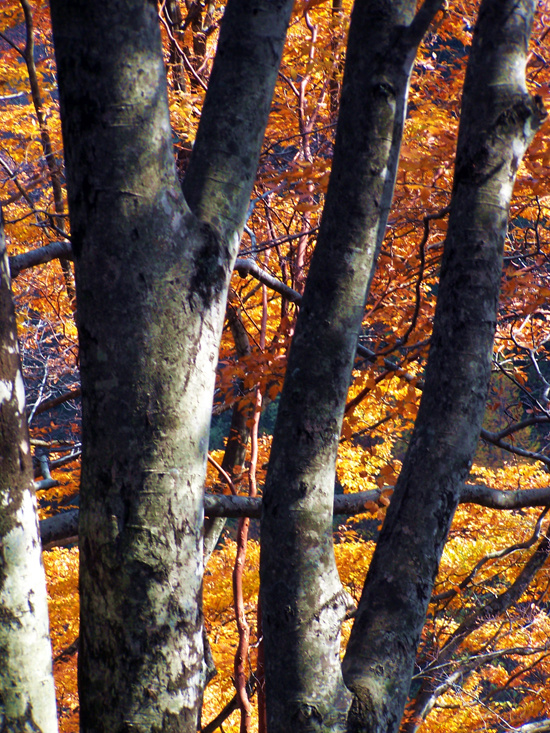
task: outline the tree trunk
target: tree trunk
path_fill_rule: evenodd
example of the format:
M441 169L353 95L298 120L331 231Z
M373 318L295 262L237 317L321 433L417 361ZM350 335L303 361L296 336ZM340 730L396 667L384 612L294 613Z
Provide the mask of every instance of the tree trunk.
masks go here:
M2 221L0 212L0 499L2 507L0 521L0 730L22 733L57 733L57 718L51 656L46 588L39 535L29 438L26 416L24 383L22 379L15 317Z
M276 424L264 495L261 536L261 595L266 662L266 686L268 731L275 733L345 730L351 696L343 684L340 661L340 629L348 604L336 571L332 540L332 516L335 464L347 392L368 288L382 239L392 197L405 113L409 77L417 46L441 2L427 2L415 17L416 0L376 1L355 3L351 21L333 165L318 241L300 308Z
M58 72L77 291L82 380L83 444L80 527L81 579L81 648L79 658L81 731L121 732L196 731L204 678L201 612L203 490L216 362L230 276L251 191L292 3L273 3L268 0L230 0L225 13L212 78L185 183L186 202L176 178L156 5L138 0L109 2L53 0L51 6Z
M468 474L480 432L489 381L501 275L502 255L510 200L518 164L543 117L542 104L527 93L524 76L526 52L536 0L482 0L465 82L450 217L444 252L434 326L422 400L411 441L368 574L343 665L345 682L355 695L348 728L349 732L388 733L398 730L409 688L416 652L441 555L463 483Z

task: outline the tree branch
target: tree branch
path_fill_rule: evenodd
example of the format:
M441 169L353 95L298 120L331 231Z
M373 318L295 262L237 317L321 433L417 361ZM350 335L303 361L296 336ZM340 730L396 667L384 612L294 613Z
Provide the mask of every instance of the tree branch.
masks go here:
M530 507L550 506L550 486L538 489L506 490L493 489L486 485L482 484L464 484L462 488L460 499L460 503L471 503L494 509L509 510Z
M474 485L464 484L461 496L460 503L471 503L493 509L510 510L522 508L550 506L550 487L538 489L514 490L510 491L493 489L485 485L479 484ZM205 516L235 518L246 517L260 519L262 497L256 497L210 494L206 493L204 499L204 508ZM367 505L379 502L381 494L393 487L385 487L381 490L377 489L350 494L338 495L334 497L334 516L353 516L369 511ZM78 510L71 510L41 521L40 526L43 544L47 544L78 533ZM71 460L77 456L70 456Z
M497 433L489 434L495 439L501 439L519 431L538 424L550 424L550 417L546 415L537 415L539 416L534 416L508 426Z
M81 388L79 387L53 398L45 400L37 405L34 411L34 415L40 414L68 401L76 399L81 396Z
M49 244L43 247L37 248L24 253L9 257L10 270L12 279L14 279L24 270L34 266L47 263L54 259L60 258L67 259L73 259L72 249L69 241L57 241Z
M512 445L503 440L499 435L482 428L479 436L488 443L514 454L539 461L550 467L550 458L540 453L521 448L521 447ZM514 431L510 430L509 434Z
M70 242L65 241L61 242L54 242L50 244L9 258L11 275L12 279L16 278L22 271L31 267L46 263L58 258L73 259L73 255ZM265 271L251 258L236 259L234 270L243 278L249 275L295 304L299 304L302 298L301 294ZM376 352L361 344L357 345L357 354L368 360L373 360L377 358ZM388 359L384 359L385 368L395 371L399 370L401 367ZM416 381L417 377L407 374L401 375L407 382Z
M518 728L511 729L512 733L550 733L550 718L545 719L537 722L531 723L527 723L523 725Z
M416 48L421 42L438 12L445 4L445 0L424 0L424 2L416 14L406 33L406 41L412 48Z
M246 275L250 275L266 286L279 293L289 301L295 303L299 303L303 297L299 293L265 271L252 259L237 259L234 268L243 279Z

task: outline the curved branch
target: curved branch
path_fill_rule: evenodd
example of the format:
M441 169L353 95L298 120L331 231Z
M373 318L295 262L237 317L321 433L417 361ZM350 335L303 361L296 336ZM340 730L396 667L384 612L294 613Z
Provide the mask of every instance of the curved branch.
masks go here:
M271 289L279 293L289 301L297 304L301 302L302 297L299 293L265 271L252 259L237 259L234 268L243 279L246 275L250 275Z
M540 453L521 448L521 447L512 445L503 440L499 435L482 428L480 433L480 437L487 442L506 451L520 456L537 460L550 467L550 458Z
M424 0L424 2L416 14L406 33L406 39L410 44L412 48L416 48L421 41L428 30L436 15L445 5L445 0Z
M546 415L538 415L527 418L517 423L510 425L497 433L489 434L495 439L501 439L521 430L525 429L534 425L543 424L550 424L550 417Z

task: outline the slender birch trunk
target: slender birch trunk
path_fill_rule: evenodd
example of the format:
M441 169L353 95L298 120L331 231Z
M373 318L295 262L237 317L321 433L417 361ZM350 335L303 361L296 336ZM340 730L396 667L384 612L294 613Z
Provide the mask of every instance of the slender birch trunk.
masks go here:
M0 730L22 733L56 733L58 728L51 655L46 587L41 551L28 429L26 417L25 393L21 370L15 317L2 220L0 211L0 500L2 508L0 514Z

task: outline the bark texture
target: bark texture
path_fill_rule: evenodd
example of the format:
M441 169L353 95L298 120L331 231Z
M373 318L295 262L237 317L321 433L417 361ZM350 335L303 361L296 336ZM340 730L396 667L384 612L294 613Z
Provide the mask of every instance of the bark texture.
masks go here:
M464 90L450 217L443 259L435 321L422 399L413 435L369 572L343 664L345 682L355 695L348 727L349 732L388 733L398 730L407 696L417 647L441 554L463 483L468 474L480 432L489 379L502 264L502 255L510 200L518 164L543 117L540 101L529 96L524 80L525 58L535 5L535 0L483 0L474 35Z
M83 457L79 535L81 558L81 644L79 670L82 731L195 732L204 682L201 610L203 491L215 371L229 279L250 194L290 12L290 2L231 0L227 7L208 95L197 139L185 184L186 202L175 172L156 4L142 0L115 0L104 5L90 0L53 0L51 5L58 72L77 291L81 362L83 418ZM237 40L232 33L241 20Z
M343 684L340 661L340 627L348 605L335 565L332 542L332 514L336 455L353 360L364 311L364 303L385 228L393 190L405 110L409 76L416 49L430 18L441 3L426 3L425 12L415 17L416 2L412 0L356 2L352 15L332 171L319 236L297 322L278 413L264 495L261 536L261 598L265 642L267 714L269 732L344 731L351 697Z
M51 656L46 588L41 554L32 466L25 405L25 392L21 371L8 262L0 212L0 501L1 505L0 522L0 730L21 733L57 733L57 718Z

